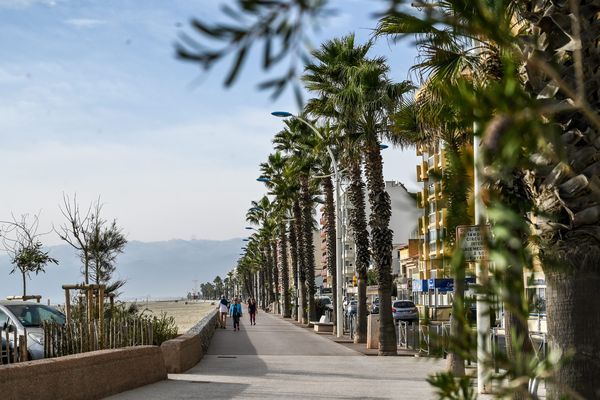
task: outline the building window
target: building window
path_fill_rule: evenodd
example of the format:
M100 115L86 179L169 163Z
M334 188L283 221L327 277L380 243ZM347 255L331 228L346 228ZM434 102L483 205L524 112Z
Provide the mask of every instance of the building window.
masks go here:
M435 229L431 229L430 231L429 229L429 234L430 242L435 242L438 238L438 231Z

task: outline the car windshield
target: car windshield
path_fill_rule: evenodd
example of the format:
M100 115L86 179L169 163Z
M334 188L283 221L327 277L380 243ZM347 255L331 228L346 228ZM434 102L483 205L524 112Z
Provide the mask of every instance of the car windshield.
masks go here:
M393 307L398 308L414 308L415 306L413 302L407 301L400 301L394 303Z
M332 301L328 298L321 298L320 300L322 304L330 304L331 302Z
M60 324L65 324L65 318L63 314L45 305L31 304L12 304L10 305L6 305L7 309L13 313L24 327L40 327L44 321L54 321Z
M351 302L350 300L350 305L356 305L357 303L357 301L356 300L352 300Z

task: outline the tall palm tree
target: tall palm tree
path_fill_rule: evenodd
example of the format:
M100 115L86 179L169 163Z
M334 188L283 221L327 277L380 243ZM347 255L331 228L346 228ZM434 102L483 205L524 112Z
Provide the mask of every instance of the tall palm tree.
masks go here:
M310 182L310 176L314 173L316 162L315 158L306 142L311 140L314 134L308 127L299 120L293 119L284 122L286 127L276 135L273 140L276 150L285 151L289 158L290 163L288 172L290 180L299 185L296 187L299 201L292 204L292 211L295 222L295 228L300 251L297 253L299 264L301 287L300 295L302 312L301 319L304 324L315 318L315 286L314 277L315 265L313 236L314 226L315 191Z
M403 101L403 96L414 88L410 82L393 83L388 77L389 68L383 57L364 60L358 67L349 70L349 81L358 98L359 118L359 130L362 134L361 144L365 158L365 171L368 195L371 211L369 219L373 263L378 275L378 291L380 303L380 318L379 355L396 355L396 332L391 310L392 279L391 270L393 233L389 226L391 215L391 200L385 189L385 184L380 144L381 139L394 140L394 136L389 134L390 117Z
M365 210L365 194L361 168L361 152L356 150L355 144L359 137L356 125L357 116L356 101L346 90L349 86L347 81L348 75L346 71L359 65L365 58L370 48L370 43L363 45L357 45L353 33L343 38L337 38L323 43L320 48L311 53L316 61L306 66L305 73L302 78L308 90L319 96L310 100L305 109L313 115L327 119L334 127L334 131L344 133L342 152L338 154L339 161L345 164L348 168L351 185L349 191L349 197L353 207L349 210L350 216L349 223L354 236L356 256L356 264L355 268L358 279L358 293L357 328L355 338L356 343L366 343L367 325L367 302L366 295L367 271L370 261L369 238L367 228Z
M599 85L596 71L597 5L590 1L551 2L547 1L507 2L491 2L474 0L453 9L452 21L443 14L428 13L428 18L412 25L428 26L432 29L444 24L456 31L473 34L483 43L492 42L501 49L502 75L498 81L470 91L462 90L462 99L454 98L468 106L484 130L484 148L491 166L487 171L489 178L499 183L492 192L490 207L501 217L505 233L509 219L513 219L513 242L504 241L505 249L496 248L496 258L504 266L528 262L514 257L515 247L529 231L522 214L527 210L536 214L537 220L533 225L546 278L548 329L555 345L564 351L573 351L574 356L558 370L552 396L572 396L574 391L584 398L599 398L594 380L600 373L600 364L595 361L600 353L600 334L595 328L600 322L600 299L593 293L600 280L600 273L597 267L600 256L600 243L597 192L597 161L598 147L595 142L600 126L598 115L600 101L594 88ZM527 310L522 292L514 290L517 313L524 314ZM512 289L508 281L502 284ZM581 313L583 307L590 312Z
M395 126L401 130L400 134L407 140L419 143L444 142L447 159L447 166L442 177L448 202L448 218L445 239L446 249L452 249L456 244L455 229L458 224L471 224L471 218L466 206L469 188L468 172L473 164L465 145L471 141L473 124L470 118L464 119L455 105L457 101L447 94L448 87L456 86L461 79L473 86L484 86L499 79L502 74L502 65L497 44L493 41L483 40L462 29L446 28L421 23L417 43L420 56L419 62L411 68L419 74L422 82L417 101L407 108L408 112L400 113ZM517 263L510 268L512 283L515 290L501 292L499 297L504 302L507 352L510 359L516 361L523 358L522 354L534 355L528 333L526 305L523 301L524 286L518 277L523 275L523 265ZM451 331L454 344L463 344L467 327L464 302L464 263L456 257L452 271L455 279ZM378 35L391 37L415 32L415 17L411 15L393 14L381 19L377 31ZM448 358L449 370L456 375L464 375L464 363L459 353L468 354L468 340L460 351L452 351ZM452 15L465 22L469 19L454 11L453 2L439 2L436 10L446 15ZM504 189L495 184L496 192L504 197L504 203L514 197L512 191ZM511 7L504 9L508 16L514 11ZM521 238L525 246L528 234L522 234ZM409 132L401 126L413 128L413 132ZM521 210L521 215L526 218L526 210ZM451 251L444 256L451 260Z

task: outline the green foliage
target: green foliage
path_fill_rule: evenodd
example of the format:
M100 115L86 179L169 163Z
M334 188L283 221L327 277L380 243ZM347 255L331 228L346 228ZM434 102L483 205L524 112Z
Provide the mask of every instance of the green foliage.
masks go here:
M427 382L437 389L436 393L439 399L456 400L474 400L477 398L473 384L473 378L468 376L456 377L451 372L445 372L443 373L438 373L427 378Z
M14 266L10 273L12 274L17 270L21 271L21 273L28 275L33 272L36 275L41 272L45 272L45 266L50 263L58 264L58 260L50 257L48 252L43 250L42 243L38 241L20 246L15 256L11 261Z
M42 234L38 234L39 216L35 215L30 220L29 215L22 215L20 221L13 216L13 221L7 222L1 227L2 245L8 254L13 267L9 274L20 272L22 276L23 296L27 296L26 289L26 283L31 273L39 274L45 272L45 267L49 264L58 264L58 260L50 256L48 251L44 251L43 246L39 238Z
M227 18L227 22L210 23L199 19L193 19L191 25L195 32L194 37L182 33L175 49L181 59L195 63L205 70L210 69L227 56L233 56L233 62L224 80L224 85L229 88L239 76L246 59L254 46L262 42L262 69L267 70L277 69L285 71L280 76L263 81L259 84L259 88L272 91L272 97L277 98L291 82L298 104L302 104L302 96L300 88L295 78L299 68L298 64L307 61L310 44L308 39L310 30L316 29L318 19L332 13L326 8L327 0L281 0L273 1L251 0L235 0L234 5L224 4L221 9L223 16ZM287 67L280 67L285 62L289 63Z
M367 270L367 285L371 286L374 285L378 285L378 276L377 271L373 268L371 268Z
M153 333L153 341L154 345L160 346L163 342L175 338L178 334L178 328L176 324L173 316L169 316L163 311L159 316L153 315L151 319L152 323Z

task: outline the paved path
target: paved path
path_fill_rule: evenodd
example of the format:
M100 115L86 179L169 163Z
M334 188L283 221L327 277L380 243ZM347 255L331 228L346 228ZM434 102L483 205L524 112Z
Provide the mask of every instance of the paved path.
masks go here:
M259 313L257 317L257 325L251 326L245 314L240 331L233 331L228 320L229 330L217 329L207 353L198 365L182 374L170 374L168 380L119 394L110 398L115 400L142 399L346 399L435 399L434 392L425 380L428 374L443 367L442 362L410 357L380 357L366 356L272 315Z

